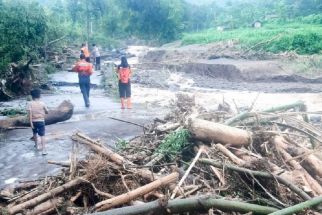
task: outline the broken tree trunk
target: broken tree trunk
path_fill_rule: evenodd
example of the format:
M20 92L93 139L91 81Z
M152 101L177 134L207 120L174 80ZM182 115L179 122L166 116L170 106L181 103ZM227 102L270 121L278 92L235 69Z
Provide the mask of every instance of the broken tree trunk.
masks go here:
M195 118L190 118L188 123L190 124L188 126L190 131L196 139L199 139L203 141L227 144L238 146L242 146L247 145L250 143L251 139L251 133L245 130L240 129L221 124Z
M81 133L77 133L73 135L72 134L72 139L88 146L94 151L99 154L101 154L108 158L117 164L121 166L125 164L127 164L131 166L135 166L135 164L131 163L132 162L126 160L125 158L118 154L103 146L99 143L93 140L85 135ZM153 172L143 169L138 169L133 172L135 173L146 179L150 181L154 180Z
M45 121L46 125L53 124L59 122L65 121L71 118L71 117L73 113L73 104L69 101L64 100L58 107L54 109L50 109L48 114L46 114L45 119ZM30 121L28 117L29 116L20 116L18 117L10 118L2 120L0 120L0 129L13 129L19 127L30 127Z
M8 210L9 214L15 214L29 208L31 208L47 200L53 198L51 197L56 196L63 192L64 192L84 182L82 178L77 178L51 190L41 195L22 203L9 208Z
M143 186L124 194L115 197L98 203L95 206L98 212L99 211L104 211L114 207L117 206L127 203L135 199L140 196L142 196L152 191L161 187L169 184L176 181L179 175L179 173L175 172L169 175L162 178L156 180L148 184Z
M246 213L251 212L254 214L266 215L277 211L277 209L272 207L263 206L247 203L241 202L222 199L218 199L210 196L200 196L184 199L177 199L166 201L162 199L151 202L138 205L125 207L114 209L104 212L95 213L94 215L128 215L149 214L147 213L156 214L164 214L161 212L166 212L172 214L176 214L180 213L198 211L213 208L228 212L235 212Z

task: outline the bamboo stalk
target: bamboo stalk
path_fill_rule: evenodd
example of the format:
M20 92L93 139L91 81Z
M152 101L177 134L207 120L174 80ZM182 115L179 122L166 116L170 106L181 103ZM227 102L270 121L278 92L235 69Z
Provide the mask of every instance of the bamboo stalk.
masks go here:
M285 111L293 108L300 107L306 106L305 105L303 101L302 101L298 101L292 104L284 105L270 108L263 111L261 112L269 113L273 113L279 111ZM246 112L242 112L242 113L235 116L229 119L225 122L225 125L232 125L236 122L238 121L242 121L254 115L254 113L252 112L248 112L248 111Z
M217 199L211 196L200 196L184 199L174 199L167 202L163 200L158 200L151 202L138 205L119 208L110 210L103 212L94 213L94 215L134 215L151 213L160 214L164 211L166 211L171 214L196 211L207 209L214 208L224 211L231 212L237 212L244 213L253 212L254 214L265 215L277 211L278 209L271 207L263 206L241 202L222 199Z
M176 181L179 175L177 172L174 172L169 175L162 178L156 180L144 186L143 186L131 191L115 197L98 203L95 206L96 210L99 211L104 211L119 205L121 205L131 201L140 196L142 196L158 188Z
M272 213L269 214L271 215L288 215L295 214L309 208L311 208L318 205L322 203L322 196L318 196L320 197L316 197L309 200L295 205Z

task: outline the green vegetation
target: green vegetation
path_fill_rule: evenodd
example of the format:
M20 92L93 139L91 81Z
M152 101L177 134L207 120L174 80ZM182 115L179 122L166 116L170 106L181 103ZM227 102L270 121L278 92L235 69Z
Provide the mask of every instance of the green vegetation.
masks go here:
M13 117L14 117L18 115L25 115L27 114L26 110L22 109L15 108L17 109L11 108L6 108L0 111L0 115L4 116Z
M128 142L126 140L120 139L115 143L117 150L122 150L126 148L128 144Z
M207 30L199 33L185 34L182 40L183 44L202 44L214 42L227 41L231 40L236 41L240 44L242 48L247 48L252 47L256 50L262 50L275 53L289 51L295 51L300 54L313 54L320 53L322 49L322 26L297 23L290 23L281 25L277 24L268 24L261 28L256 29L254 28L243 28L225 31L218 31L214 29Z
M4 3L0 0L0 28L1 32L0 41L0 51L1 55L0 64L0 77L4 76L9 63L34 58L37 56L39 48L44 45L47 26L44 9L37 3L27 3L22 4L20 1L12 0Z
M156 153L159 153L170 156L174 156L179 152L181 152L184 147L188 144L188 140L190 136L190 134L188 130L186 129L180 129L176 131L174 131L172 132L163 139L162 142L156 151Z
M159 44L173 41L183 37L183 44L206 43L218 41L235 40L239 41L242 47L251 47L258 43L264 43L256 48L272 52L290 51L294 50L301 54L312 54L321 52L321 42L322 4L320 0L268 0L264 1L246 0L209 0L207 4L202 4L197 0L70 0L0 0L0 29L1 33L0 40L0 78L5 78L10 63L26 62L32 58L34 62L47 60L46 47L60 46L74 44L79 45L84 42L95 43L105 47L115 48L123 41L135 39L142 39ZM262 29L251 29L250 27L257 19L265 24ZM220 32L213 30L220 26L231 30ZM65 38L58 42L50 43L60 38Z

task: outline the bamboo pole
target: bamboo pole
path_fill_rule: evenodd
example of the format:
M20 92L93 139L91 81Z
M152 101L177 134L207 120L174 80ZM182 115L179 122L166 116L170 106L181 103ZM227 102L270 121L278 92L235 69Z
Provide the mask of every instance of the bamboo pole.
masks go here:
M165 211L171 214L196 211L202 210L206 210L211 208L215 208L223 211L232 212L236 212L245 213L252 212L253 214L264 215L277 211L278 209L271 207L263 206L241 202L222 199L217 199L211 196L200 196L184 199L174 199L167 202L163 200L158 200L151 202L138 205L119 208L110 210L103 212L94 213L94 215L134 215L151 213L160 214Z
M96 210L99 211L104 211L114 207L120 205L124 204L133 200L140 196L142 196L156 189L176 181L179 175L177 172L174 172L169 175L162 178L156 180L146 185L126 193L107 200L100 202L95 205Z
M298 101L292 104L284 105L270 108L263 111L262 112L268 113L272 113L280 111L285 111L293 108L300 107L298 108L305 107L305 105L303 101ZM242 113L235 116L229 119L225 122L225 125L232 125L238 121L242 121L254 115L252 114L254 113L246 111L248 112L242 112Z
M271 213L269 214L272 215L290 215L295 214L304 210L310 208L314 207L322 203L322 196L319 196L306 201L284 209Z

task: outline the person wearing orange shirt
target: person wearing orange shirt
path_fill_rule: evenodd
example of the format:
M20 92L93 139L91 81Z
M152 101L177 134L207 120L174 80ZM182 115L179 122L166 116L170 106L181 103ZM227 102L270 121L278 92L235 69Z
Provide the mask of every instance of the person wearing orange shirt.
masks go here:
M90 106L89 94L90 96L90 76L92 75L93 71L93 65L85 60L86 58L84 54L81 54L80 57L80 61L78 61L72 70L78 73L79 80L79 84L83 97L86 108Z
M90 52L89 52L87 44L84 44L83 42L81 49L81 54L82 52L85 56L85 60L88 62L90 62Z
M121 58L121 64L117 66L117 71L119 82L119 92L121 100L121 109L125 109L125 102L127 107L129 109L133 108L132 107L131 98L131 84L130 80L132 73L131 68L127 61L127 57L123 56Z

